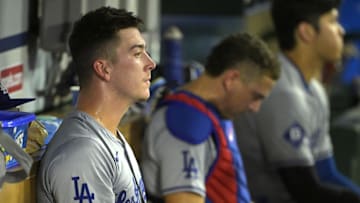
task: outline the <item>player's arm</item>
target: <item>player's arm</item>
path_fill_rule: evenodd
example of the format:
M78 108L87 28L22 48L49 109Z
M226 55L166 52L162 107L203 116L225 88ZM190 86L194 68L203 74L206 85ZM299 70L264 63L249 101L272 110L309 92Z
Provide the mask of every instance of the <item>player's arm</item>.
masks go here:
M337 185L348 188L350 190L351 190L356 193L360 196L360 187L355 184L350 180L338 171L333 157L330 157L316 162L316 167L317 173L321 181Z
M257 115L258 132L266 142L266 148L267 158L272 163L277 165L280 176L292 198L299 203L317 203L321 202L334 203L351 203L360 202L359 197L347 189L329 185L320 181L313 163L315 161L311 150L308 146L309 140L306 139L311 136L307 130L307 117L303 111L308 109L302 99L301 95L297 95L289 90L271 93L274 94L268 98L272 100L263 104L262 109Z
M294 166L281 168L278 171L286 187L293 198L296 202L301 203L305 202L308 203L317 203L321 202L334 203L360 203L360 197L351 191L346 188L338 187L331 185L326 184L320 181L318 176L316 172L316 168L311 166Z
M65 155L68 159L63 159L57 158L51 168L49 175L52 177L53 191L55 202L62 203L91 202L115 202L115 198L113 191L111 176L111 171L114 167L110 168L112 162L102 153L99 154L98 152L105 149L100 147L102 145L97 140L82 138L72 139L71 144L78 147L67 148L68 149Z
M176 192L178 193L173 193L165 195L164 197L165 203L204 203L206 199L198 194L193 193L189 192Z
M206 152L207 144L206 140L209 138L211 131L211 123L210 119L192 108L182 105L173 104L168 107L166 114L166 125L170 133L163 137L160 142L162 142L161 146L172 146L170 147L163 147L165 154L163 150L158 155L161 164L161 179L162 191L168 191L163 193L162 197L165 203L205 203L205 184L204 180L208 170L206 162L207 150ZM177 122L181 119L181 123Z

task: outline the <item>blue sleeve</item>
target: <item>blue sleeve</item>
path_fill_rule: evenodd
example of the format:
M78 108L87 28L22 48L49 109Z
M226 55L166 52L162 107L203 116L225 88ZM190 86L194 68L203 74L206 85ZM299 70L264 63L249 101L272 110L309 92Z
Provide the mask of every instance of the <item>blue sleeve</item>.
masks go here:
M177 138L188 143L193 144L199 144L208 138L211 133L212 129L212 124L210 118L206 115L195 108L182 103L174 103L169 105L166 114L166 123L168 128L173 135Z
M319 161L316 162L316 170L319 177L321 181L327 182L333 184L345 187L353 191L359 195L360 195L360 187L355 184L349 179L343 175L337 170L334 159L333 157L329 157L329 158Z

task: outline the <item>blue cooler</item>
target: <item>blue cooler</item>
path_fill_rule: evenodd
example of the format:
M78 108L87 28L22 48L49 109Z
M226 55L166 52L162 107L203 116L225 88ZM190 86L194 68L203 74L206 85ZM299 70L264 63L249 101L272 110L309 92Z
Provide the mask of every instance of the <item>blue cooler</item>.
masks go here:
M9 111L0 111L0 126L3 130L5 132L13 138L15 142L25 149L27 140L28 127L31 121L35 120L36 116L32 113L23 112ZM6 162L6 168L8 169L18 165L18 163L12 156L8 155L5 150Z

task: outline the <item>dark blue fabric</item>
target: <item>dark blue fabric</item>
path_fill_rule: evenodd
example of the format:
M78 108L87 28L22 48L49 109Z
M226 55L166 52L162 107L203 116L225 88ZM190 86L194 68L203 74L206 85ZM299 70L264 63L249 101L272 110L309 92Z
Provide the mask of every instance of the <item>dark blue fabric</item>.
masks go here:
M346 85L352 85L355 79L360 76L360 58L358 57L350 57L352 58L348 58L344 63L344 66L341 75L341 82Z
M355 192L360 195L360 187L355 184L350 180L339 172L336 167L335 162L333 157L332 157L319 161L317 161L315 165L317 173L321 181L341 186L345 187Z
M8 37L0 39L0 53L3 52L13 49L18 47L23 46L27 44L27 33L25 32L23 33L22 33Z
M358 0L343 0L339 9L339 20L341 24L344 28L347 34L348 33L353 33L360 32L360 25L359 21L360 15L359 7L360 5L360 1Z
M192 144L199 144L206 140L210 136L212 129L212 124L210 119L204 114L195 108L183 103L174 102L169 105L166 114L166 123L170 131L173 135L179 139ZM181 123L181 125L178 124Z

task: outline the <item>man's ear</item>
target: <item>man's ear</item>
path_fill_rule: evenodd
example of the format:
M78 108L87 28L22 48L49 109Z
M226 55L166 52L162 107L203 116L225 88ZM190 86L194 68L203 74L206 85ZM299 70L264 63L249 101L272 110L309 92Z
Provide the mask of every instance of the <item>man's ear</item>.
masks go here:
M93 64L93 68L96 75L103 80L104 80L108 81L110 78L110 68L107 61L102 59L98 59L100 60L95 60Z
M226 91L231 89L233 85L236 85L240 77L240 72L238 70L234 69L229 69L224 72L223 79L223 85Z
M306 43L311 42L314 38L316 34L316 31L314 27L310 23L306 22L301 22L298 26L297 31L296 33L300 40Z

